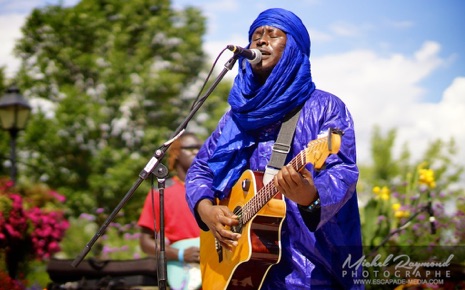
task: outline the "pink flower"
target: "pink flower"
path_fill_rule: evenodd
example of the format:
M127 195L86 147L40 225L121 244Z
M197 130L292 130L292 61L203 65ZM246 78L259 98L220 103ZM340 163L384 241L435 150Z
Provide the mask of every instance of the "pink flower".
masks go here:
M30 247L20 248L25 254L34 256L33 258L43 259L49 257L60 250L59 243L63 238L66 230L70 225L61 211L49 211L36 207L32 207L26 210L24 204L27 204L26 208L35 204L33 200L31 204L29 200L23 199L21 195L10 191L13 187L13 182L5 179L0 179L0 196L6 205L2 207L3 212L0 212L0 248L10 247L21 240L30 243ZM59 202L64 202L65 198L54 191L50 191L50 196L52 196Z
M54 191L51 191L49 192L51 196L58 200L59 202L64 203L66 201L66 197Z

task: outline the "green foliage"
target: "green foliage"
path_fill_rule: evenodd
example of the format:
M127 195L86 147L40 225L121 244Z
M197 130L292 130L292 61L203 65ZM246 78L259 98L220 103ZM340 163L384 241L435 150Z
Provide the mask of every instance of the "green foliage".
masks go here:
M42 289L52 282L46 270L47 265L43 262L37 261L30 261L28 262L28 266L29 270L26 277L25 277L28 285L30 285L31 286L27 288L29 289Z
M139 245L139 229L135 221L127 224L122 224L115 222L110 224L104 233L95 243L86 258L95 258L101 260L106 260L110 259L117 260L126 260L139 258L143 255ZM86 213L82 214L77 218L70 218L70 227L67 232L67 235L61 243L61 247L62 251L56 256L63 259L73 259L79 255L86 244L91 240L101 227L101 223L108 215L99 210L94 214L90 214Z
M187 115L207 69L202 48L202 37L205 32L205 18L198 9L188 8L181 10L171 9L169 1L136 0L132 1L113 0L101 1L82 0L76 6L68 8L56 5L33 10L22 29L23 35L15 47L15 53L23 60L17 77L18 86L26 97L33 98L42 105L33 114L26 129L18 138L20 182L26 179L43 181L67 196L67 205L74 216L102 207L109 211L114 208L137 180L141 171L161 144L166 141ZM230 85L225 82L218 87L192 121L192 126L203 138L209 134L226 108L226 96ZM143 182L124 209L128 214L124 216L125 222L137 219L149 186ZM8 145L0 141L0 149Z
M465 243L465 192L461 178L464 168L463 163L455 158L458 149L453 139L448 142L437 140L431 143L418 162L410 160L411 155L406 145L398 158L394 158L393 149L395 143L396 129L389 130L384 137L379 128L375 128L372 138L372 165L360 166L360 181L357 188L359 199L365 260L367 265L364 269L364 278L374 280L391 278L395 281L402 278L407 279L425 277L430 269L426 266L414 271L408 270L397 272L401 260L405 258L414 263L444 262L452 257L450 265L447 269L453 282L446 281L453 288L461 274L465 257L464 247ZM367 285L366 289L393 289L390 285ZM431 215L435 217L433 228L429 219ZM442 274L441 278L447 278Z
M396 135L396 131L393 129L389 130L384 139L381 133L381 129L375 126L373 134L371 138L371 154L373 162L372 171L373 169L371 178L380 182L384 182L388 181L390 177L397 175L399 172L398 164L397 160L393 159L392 152L393 147L395 142Z
M393 159L392 149L395 139L395 130L390 130L387 137L383 139L377 127L372 140L373 154L382 156L373 156L374 166L364 168L365 174L361 174L362 181L358 189L360 198L363 240L368 249L376 250L384 246L430 245L445 246L465 244L464 223L460 221L465 213L464 209L465 203L463 196L464 190L458 183L464 171L463 165L453 157L457 154L457 148L453 139L448 142L438 140L431 143L420 161L414 162L409 161L410 154L406 149L398 160ZM431 233L428 209L429 202L436 218L435 225L438 233ZM456 230L451 230L450 224L456 224Z

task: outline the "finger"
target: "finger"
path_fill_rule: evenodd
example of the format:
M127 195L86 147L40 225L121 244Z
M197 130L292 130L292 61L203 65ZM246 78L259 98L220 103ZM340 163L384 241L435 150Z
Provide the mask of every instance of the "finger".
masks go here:
M220 242L220 245L224 248L231 252L233 251L233 246L232 246L229 244L224 242Z
M311 179L313 179L313 177L311 173L308 169L304 168L300 171L300 172L303 177L310 180Z
M218 242L219 242L225 246L225 247L229 248L237 246L237 242L241 237L240 233L235 233L223 227L219 227L214 233L214 235Z
M238 244L237 241L225 240L221 241L220 242L220 243L222 246L223 247L227 249L227 250L232 252L237 245Z
M286 166L287 171L287 175L285 176L284 177L287 182L288 185L292 187L302 182L303 175L302 172L300 172L298 171L289 164L289 165Z
M220 229L219 228L218 232L222 239L225 240L229 240L236 241L241 238L241 234L237 233L234 232L228 229L224 228Z
M301 178L301 177L300 173L293 168L292 165L288 164L289 165L284 166L280 171L281 174L277 177L281 180L285 182L281 184L281 186L286 187L290 187L295 186L296 182L297 184Z
M273 179L274 184L277 189L280 193L285 194L285 191L283 187L281 181L282 183L282 172L280 171L275 175Z
M220 235L215 235L216 240L220 243L220 245L230 251L232 251L235 246L237 246L237 241L234 241L226 238Z
M232 217L220 216L219 219L219 221L222 225L227 226L235 226L239 224L239 218L236 216Z
M224 217L232 219L236 219L236 221L239 217L227 207L225 206L223 206L220 208L222 212Z
M291 190L294 185L295 187L295 183L292 178L289 169L285 165L278 173L274 178L275 182L275 186L277 187L278 191L285 195Z

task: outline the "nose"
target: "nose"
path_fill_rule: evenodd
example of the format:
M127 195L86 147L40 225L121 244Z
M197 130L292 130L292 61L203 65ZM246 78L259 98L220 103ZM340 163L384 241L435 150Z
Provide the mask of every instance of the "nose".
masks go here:
M265 35L264 35L257 40L257 44L258 48L260 46L266 46L268 45L268 41L269 41L267 36Z

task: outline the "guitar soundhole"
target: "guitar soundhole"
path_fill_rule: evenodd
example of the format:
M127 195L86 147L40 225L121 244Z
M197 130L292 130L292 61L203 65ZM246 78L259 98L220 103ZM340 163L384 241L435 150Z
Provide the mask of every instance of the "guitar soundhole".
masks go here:
M233 210L233 212L236 216L237 215L239 220L239 224L237 226L233 226L231 227L231 231L235 233L241 233L242 231L243 224L242 221L242 208L239 206Z

